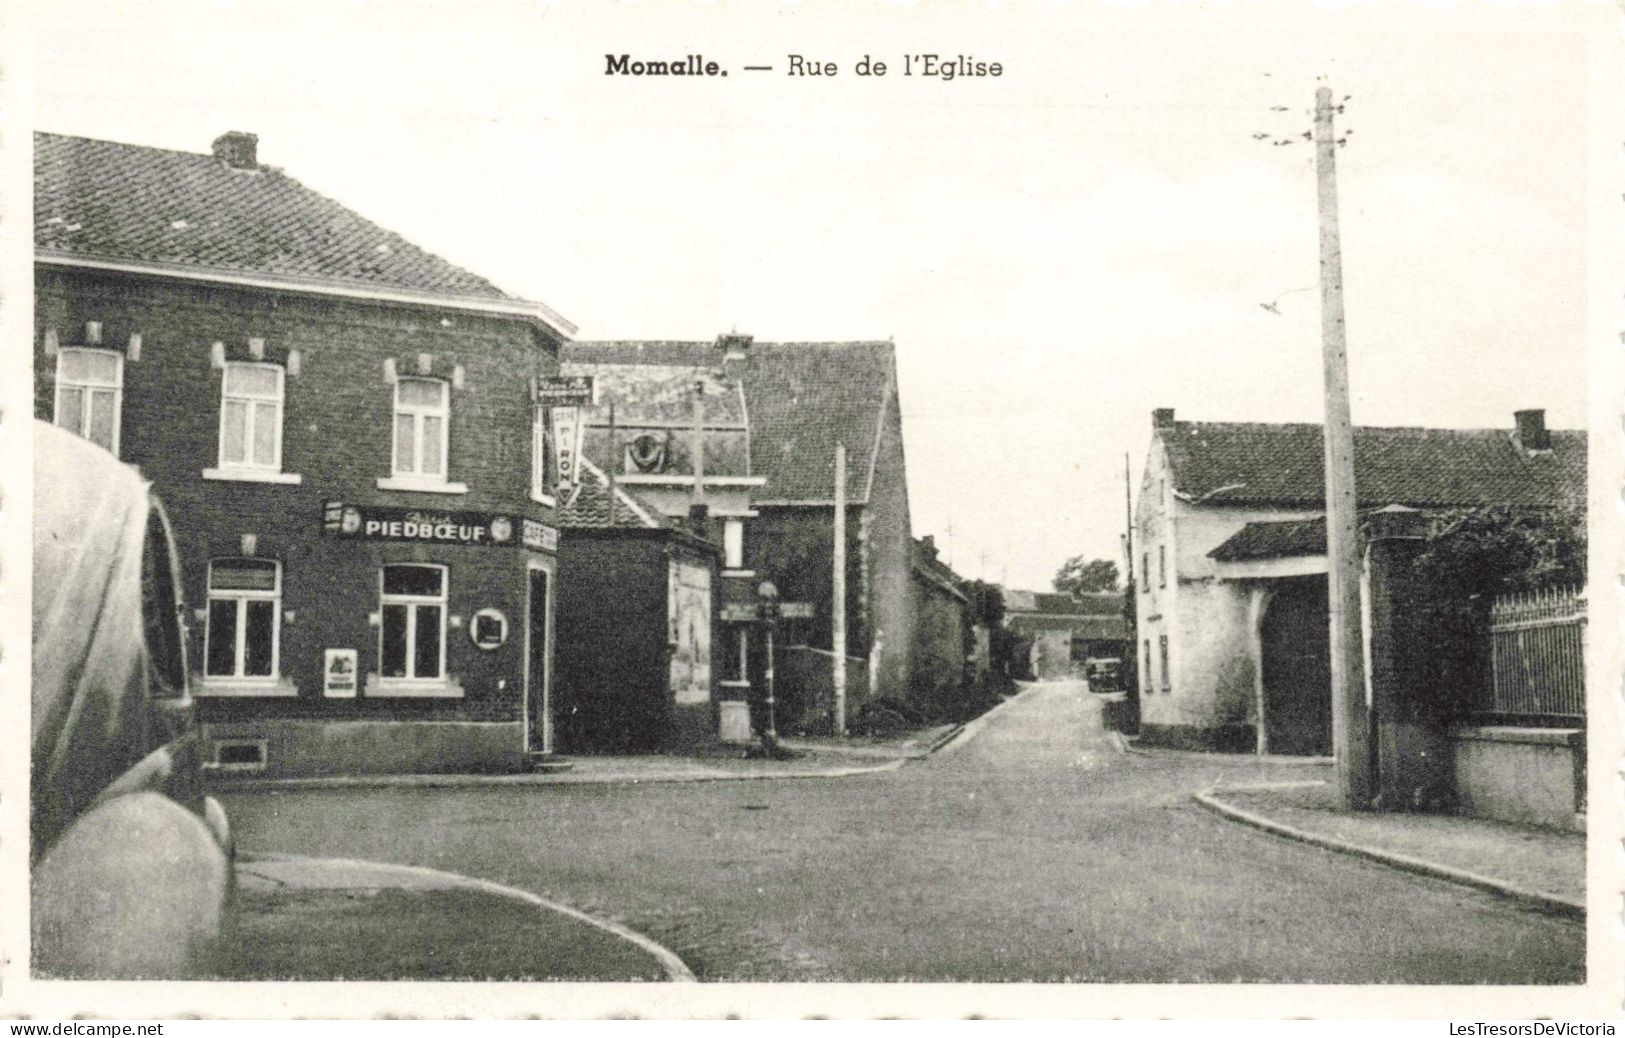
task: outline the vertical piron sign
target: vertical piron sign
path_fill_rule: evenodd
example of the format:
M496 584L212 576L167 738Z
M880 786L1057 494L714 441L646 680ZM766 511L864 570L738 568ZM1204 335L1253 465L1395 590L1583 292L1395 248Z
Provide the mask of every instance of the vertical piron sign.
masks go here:
M579 482L579 459L583 424L580 420L580 409L574 406L564 407L551 407L552 441L555 453L555 469L559 486L572 486Z
M560 375L535 380L535 401L548 409L557 480L559 486L575 486L580 480L580 458L584 435L581 407L594 405L597 399L596 384L592 376Z

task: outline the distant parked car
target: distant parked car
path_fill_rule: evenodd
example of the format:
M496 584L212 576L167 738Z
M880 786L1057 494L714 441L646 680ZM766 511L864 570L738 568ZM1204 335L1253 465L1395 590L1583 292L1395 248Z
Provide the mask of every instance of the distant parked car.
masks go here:
M1123 691L1122 674L1122 662L1119 658L1089 657L1085 664L1085 674L1092 691L1104 693Z
M34 480L31 843L32 963L36 973L53 976L182 978L201 974L225 920L232 887L231 839L224 811L202 789L198 738L189 691L183 606L172 538L162 507L136 471L84 439L38 421L35 425Z

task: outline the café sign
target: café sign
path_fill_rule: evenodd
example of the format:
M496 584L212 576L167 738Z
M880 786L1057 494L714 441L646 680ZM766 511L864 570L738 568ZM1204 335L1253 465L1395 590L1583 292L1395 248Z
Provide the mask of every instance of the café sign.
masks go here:
M590 406L597 402L593 376L571 375L539 378L535 381L535 402L540 405L554 407L571 407Z
M325 503L323 521L325 533L341 538L375 541L426 543L459 546L509 547L517 545L516 534L521 535L524 546L541 550L556 550L557 530L542 523L498 513L420 509L352 504L330 500Z
M556 553L558 541L558 529L532 519L523 519L522 524L522 538L524 547Z

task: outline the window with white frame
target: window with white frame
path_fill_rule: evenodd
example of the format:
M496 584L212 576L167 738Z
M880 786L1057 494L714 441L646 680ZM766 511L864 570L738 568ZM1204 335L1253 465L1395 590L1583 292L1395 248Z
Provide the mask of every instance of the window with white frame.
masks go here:
M386 565L381 571L380 677L385 680L410 681L442 680L445 675L446 567L433 565Z
M243 558L215 560L209 563L205 641L205 678L273 681L278 675L280 611L280 563L267 560Z
M394 475L437 480L445 480L449 417L449 385L440 379L400 378L395 383L393 454L392 470Z
M222 468L280 471L283 415L284 371L278 365L234 362L226 364L223 375L219 451L219 463Z
M55 423L117 454L119 442L123 355L112 351L64 347L58 353L56 378Z
M742 569L744 565L743 541L744 537L744 525L742 519L730 518L724 522L724 566L728 569Z

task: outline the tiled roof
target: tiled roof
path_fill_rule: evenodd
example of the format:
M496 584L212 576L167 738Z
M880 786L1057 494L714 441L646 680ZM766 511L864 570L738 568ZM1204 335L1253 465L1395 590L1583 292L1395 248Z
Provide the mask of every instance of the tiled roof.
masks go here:
M557 524L563 529L683 529L679 520L665 518L658 509L624 486L615 486L614 506L611 510L611 495L607 475L595 465L582 457L583 479L573 500L562 501L557 514Z
M1309 519L1247 523L1242 529L1207 554L1221 563L1254 559L1325 555L1326 551L1326 530L1323 516Z
M1058 616L1099 616L1122 615L1125 609L1124 595L1119 592L1106 592L1086 593L1078 596L1062 593L1025 591L1008 589L1004 593L1007 614L1044 614Z
M967 598L961 587L962 579L947 565L938 558L934 547L927 549L919 539L914 539L911 546L913 565L920 576L963 600Z
M35 245L42 255L184 268L213 273L497 301L521 302L479 277L429 253L271 167L236 169L214 156L47 133L35 133Z
M1127 619L1121 615L1077 616L1066 616L1038 613L1019 612L1007 614L1007 628L1020 633L1053 630L1069 630L1077 639L1094 640L1126 641L1129 637Z
M1531 506L1585 503L1587 435L1582 431L1551 431L1551 451L1528 455L1514 443L1509 429L1456 430L1412 428L1357 428L1355 432L1356 487L1360 506L1471 506L1504 503ZM1175 490L1188 500L1217 505L1264 504L1324 507L1324 465L1321 426L1313 424L1178 422L1156 431L1167 449Z
M829 502L833 497L834 448L844 442L847 452L847 499L852 504L865 503L885 406L895 385L895 351L890 342L754 342L743 359L732 364L743 385L751 442L751 472L768 479L760 495L762 501ZM566 344L560 358L570 364L645 364L721 368L722 355L714 342L645 341L641 342L582 342Z
M596 423L607 423L607 409L612 404L618 408L617 420L622 426L661 423L688 424L693 414L693 385L698 378L705 382L705 392L701 395L704 423L707 428L728 427L745 428L745 406L740 388L715 369L697 369L692 366L665 365L587 364L571 362L561 365L561 374L593 375L597 384L597 402L589 418Z

